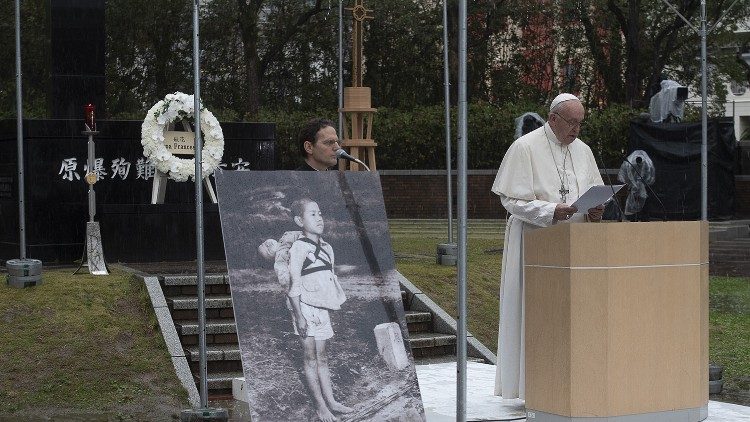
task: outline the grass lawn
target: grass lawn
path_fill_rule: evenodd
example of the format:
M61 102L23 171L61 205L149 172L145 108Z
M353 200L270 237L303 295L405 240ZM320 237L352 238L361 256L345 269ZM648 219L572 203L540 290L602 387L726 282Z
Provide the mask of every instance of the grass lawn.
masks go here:
M711 362L724 366L723 378L725 382L724 386L730 394L741 389L750 394L750 318L750 278L711 277L709 290L710 358ZM750 399L737 397L738 400L750 405Z
M142 283L136 278L117 269L109 276L71 275L72 269L45 269L43 285L31 288L17 289L0 286L0 377L0 420L66 419L105 420L167 420L178 416L180 410L189 408L186 392L179 383ZM750 401L740 390L747 390L746 378L750 376L750 278L710 277L710 361L724 366L725 394L715 398L749 405ZM469 226L468 273L468 329L491 350L497 350L498 300L503 225L498 221L470 221ZM417 221L392 220L389 225L398 270L455 317L456 269L435 264L436 244L446 242L445 223L433 220Z
M724 366L725 396L716 398L750 405L750 398L747 394L750 371L750 278L711 277L709 290L710 296L710 338L709 353L711 362ZM491 222L478 220L469 222L468 233L469 242L467 260L468 288L468 330L494 353L497 347L497 335L501 255L497 252L503 245L503 226L499 221ZM447 241L447 223L392 220L390 224L392 242L398 270L413 283L426 293L450 314L456 318L456 268L440 266L435 263L436 245Z
M186 393L178 380L152 310L141 281L117 269L110 276L72 275L72 269L44 270L42 285L22 290L0 285L0 319L3 325L0 335L0 420L56 419L115 420L167 420L189 406Z

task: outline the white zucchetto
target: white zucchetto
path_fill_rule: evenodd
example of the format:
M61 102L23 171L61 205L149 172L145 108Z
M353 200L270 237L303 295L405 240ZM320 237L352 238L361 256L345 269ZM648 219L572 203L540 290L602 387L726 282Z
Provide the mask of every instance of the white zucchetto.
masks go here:
M579 98L572 94L566 93L561 93L553 99L550 105L550 111L555 108L558 104L568 101L575 100L580 101Z

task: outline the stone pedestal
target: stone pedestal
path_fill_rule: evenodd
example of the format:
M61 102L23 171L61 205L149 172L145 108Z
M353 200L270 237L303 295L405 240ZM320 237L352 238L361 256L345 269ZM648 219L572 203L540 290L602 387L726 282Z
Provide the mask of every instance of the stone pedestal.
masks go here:
M400 328L397 322L379 324L374 328L374 332L379 353L383 358L390 369L395 370L400 370L409 366L409 362L404 345Z

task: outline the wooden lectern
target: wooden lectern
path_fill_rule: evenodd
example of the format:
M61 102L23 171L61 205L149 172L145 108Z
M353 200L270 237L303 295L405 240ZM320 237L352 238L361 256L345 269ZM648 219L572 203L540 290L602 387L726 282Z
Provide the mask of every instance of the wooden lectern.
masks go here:
M708 223L700 221L687 222L564 224L528 232L524 236L525 306L525 394L528 422L562 421L633 421L701 421L707 417L708 389Z

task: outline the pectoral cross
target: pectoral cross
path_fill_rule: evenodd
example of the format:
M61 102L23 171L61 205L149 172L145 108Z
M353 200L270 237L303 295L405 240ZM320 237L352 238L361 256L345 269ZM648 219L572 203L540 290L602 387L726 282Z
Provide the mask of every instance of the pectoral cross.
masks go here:
M567 193L568 195L570 191L569 190L565 188L564 184L561 184L561 188L560 188L559 192L561 196L562 202L565 203L566 201Z

